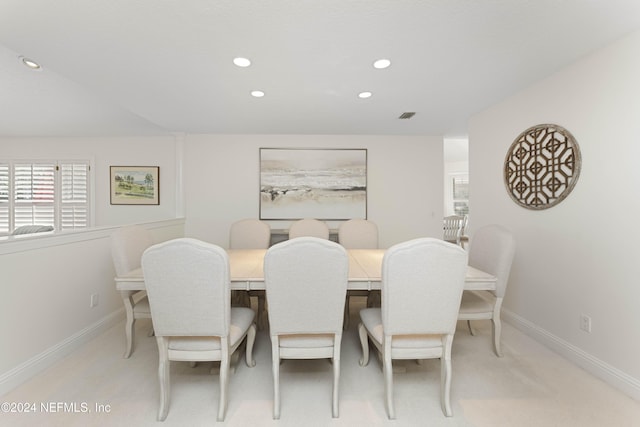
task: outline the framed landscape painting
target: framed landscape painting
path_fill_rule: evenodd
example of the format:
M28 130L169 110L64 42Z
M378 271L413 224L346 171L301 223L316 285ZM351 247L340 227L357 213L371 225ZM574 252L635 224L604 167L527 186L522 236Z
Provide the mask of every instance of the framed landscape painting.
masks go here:
M159 167L153 166L110 166L110 189L111 197L110 201L112 205L159 205Z
M313 218L325 220L342 220L367 217L367 149L304 149L260 148L260 219L271 220L292 220L306 218Z

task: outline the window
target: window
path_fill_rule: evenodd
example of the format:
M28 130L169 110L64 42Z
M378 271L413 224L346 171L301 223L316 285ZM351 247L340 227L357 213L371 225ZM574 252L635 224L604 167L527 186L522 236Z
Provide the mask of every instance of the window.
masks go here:
M0 161L0 235L10 234L16 228L26 225L38 225L53 226L55 230L65 230L90 227L90 199L89 195L90 173L89 161Z

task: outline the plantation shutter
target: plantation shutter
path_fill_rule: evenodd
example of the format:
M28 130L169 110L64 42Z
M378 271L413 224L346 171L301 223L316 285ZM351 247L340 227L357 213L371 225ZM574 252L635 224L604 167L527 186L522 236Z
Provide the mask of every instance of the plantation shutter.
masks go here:
M10 218L9 211L10 213L9 192L9 173L10 169L8 164L0 164L0 234L4 233L8 233L10 229Z
M88 198L89 178L89 165L85 163L62 163L60 167L61 182L60 225L62 230L81 228L87 228L89 220L89 202Z
M14 229L24 225L55 225L55 164L51 163L35 163L33 164L15 164L14 171Z

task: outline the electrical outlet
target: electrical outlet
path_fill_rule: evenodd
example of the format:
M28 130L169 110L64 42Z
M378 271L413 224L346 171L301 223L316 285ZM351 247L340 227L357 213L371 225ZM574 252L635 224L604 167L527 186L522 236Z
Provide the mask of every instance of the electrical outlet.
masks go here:
M591 333L591 319L588 315L581 314L580 319L580 329L588 333Z
M99 295L97 294L93 294L91 295L90 304L90 308L92 308L98 306L99 302Z

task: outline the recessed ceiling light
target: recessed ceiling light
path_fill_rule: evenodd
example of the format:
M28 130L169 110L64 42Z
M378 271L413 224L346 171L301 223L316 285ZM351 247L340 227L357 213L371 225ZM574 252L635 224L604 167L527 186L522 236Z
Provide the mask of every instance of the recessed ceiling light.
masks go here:
M264 96L266 94L262 91L258 90L255 90L251 92L251 96L259 98Z
M41 65L34 61L28 58L24 57L20 56L22 57L19 57L22 63L26 66L34 70L39 70L42 68Z
M233 59L233 62L236 66L241 67L247 67L251 65L251 61L249 59L241 57L237 57Z
M391 61L387 59L379 59L373 63L374 68L379 69L383 69L388 67L391 65Z
M365 91L358 94L358 97L362 99L364 99L368 98L372 96L372 92Z

